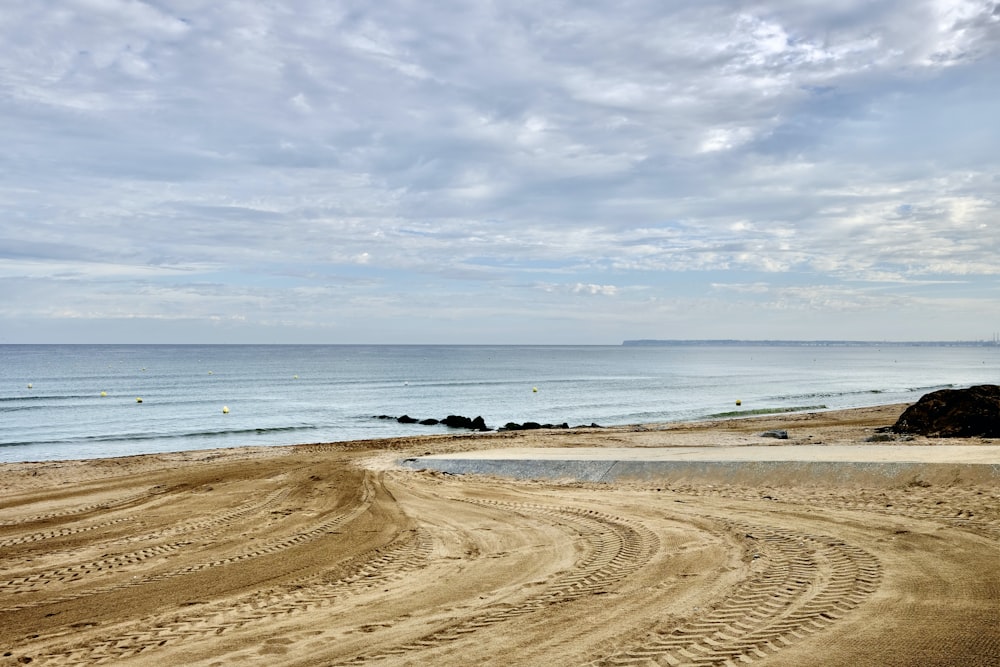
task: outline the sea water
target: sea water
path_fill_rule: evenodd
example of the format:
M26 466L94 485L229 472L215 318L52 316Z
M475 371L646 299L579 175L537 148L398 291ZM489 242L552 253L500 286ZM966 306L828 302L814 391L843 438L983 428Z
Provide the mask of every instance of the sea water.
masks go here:
M822 410L916 401L924 392L1000 381L1000 348L995 346L801 345L680 344L649 346L404 346L0 345L0 461L73 459L250 445L282 445L457 432L446 427L398 423L395 416L442 419L448 415L482 416L490 428L529 421L575 426L645 424L784 410Z

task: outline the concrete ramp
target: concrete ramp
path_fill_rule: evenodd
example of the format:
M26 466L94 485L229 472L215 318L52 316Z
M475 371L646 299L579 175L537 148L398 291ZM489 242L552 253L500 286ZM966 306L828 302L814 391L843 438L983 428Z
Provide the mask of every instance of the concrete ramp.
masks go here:
M429 469L455 474L478 474L525 479L565 479L594 482L640 481L655 483L720 483L753 485L890 486L913 484L987 484L1000 482L1000 445L859 445L855 446L785 445L777 446L627 448L516 448L425 456L401 461L401 465L415 469Z

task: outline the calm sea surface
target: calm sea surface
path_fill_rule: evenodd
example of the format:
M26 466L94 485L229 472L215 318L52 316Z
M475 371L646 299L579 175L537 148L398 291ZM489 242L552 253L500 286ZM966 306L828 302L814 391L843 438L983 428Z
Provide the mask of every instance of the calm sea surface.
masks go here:
M913 401L933 389L1000 382L1000 347L794 346L671 345L650 347L604 346L174 346L1 345L0 350L0 461L75 459L234 446L309 443L450 432L443 426L404 425L375 415L442 418L450 414L483 417L492 429L513 422L617 425L697 419L738 410L745 412L784 408L840 408Z

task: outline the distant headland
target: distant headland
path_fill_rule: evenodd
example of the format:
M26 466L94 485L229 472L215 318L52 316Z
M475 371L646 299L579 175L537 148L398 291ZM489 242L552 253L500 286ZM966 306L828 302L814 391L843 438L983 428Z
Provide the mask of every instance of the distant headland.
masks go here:
M623 341L622 346L762 346L823 347L871 347L876 346L889 347L987 347L1000 346L1000 337L995 336L991 339L970 341L873 341L851 340L752 340L730 339L640 339Z

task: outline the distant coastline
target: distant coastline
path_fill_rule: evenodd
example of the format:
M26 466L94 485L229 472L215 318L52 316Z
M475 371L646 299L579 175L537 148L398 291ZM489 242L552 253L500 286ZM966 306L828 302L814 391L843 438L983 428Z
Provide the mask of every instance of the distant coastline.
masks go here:
M752 340L730 339L640 339L623 341L622 346L630 347L647 346L746 346L777 347L782 346L795 347L1000 347L1000 341L996 337L990 340L962 341L866 341L844 340Z

